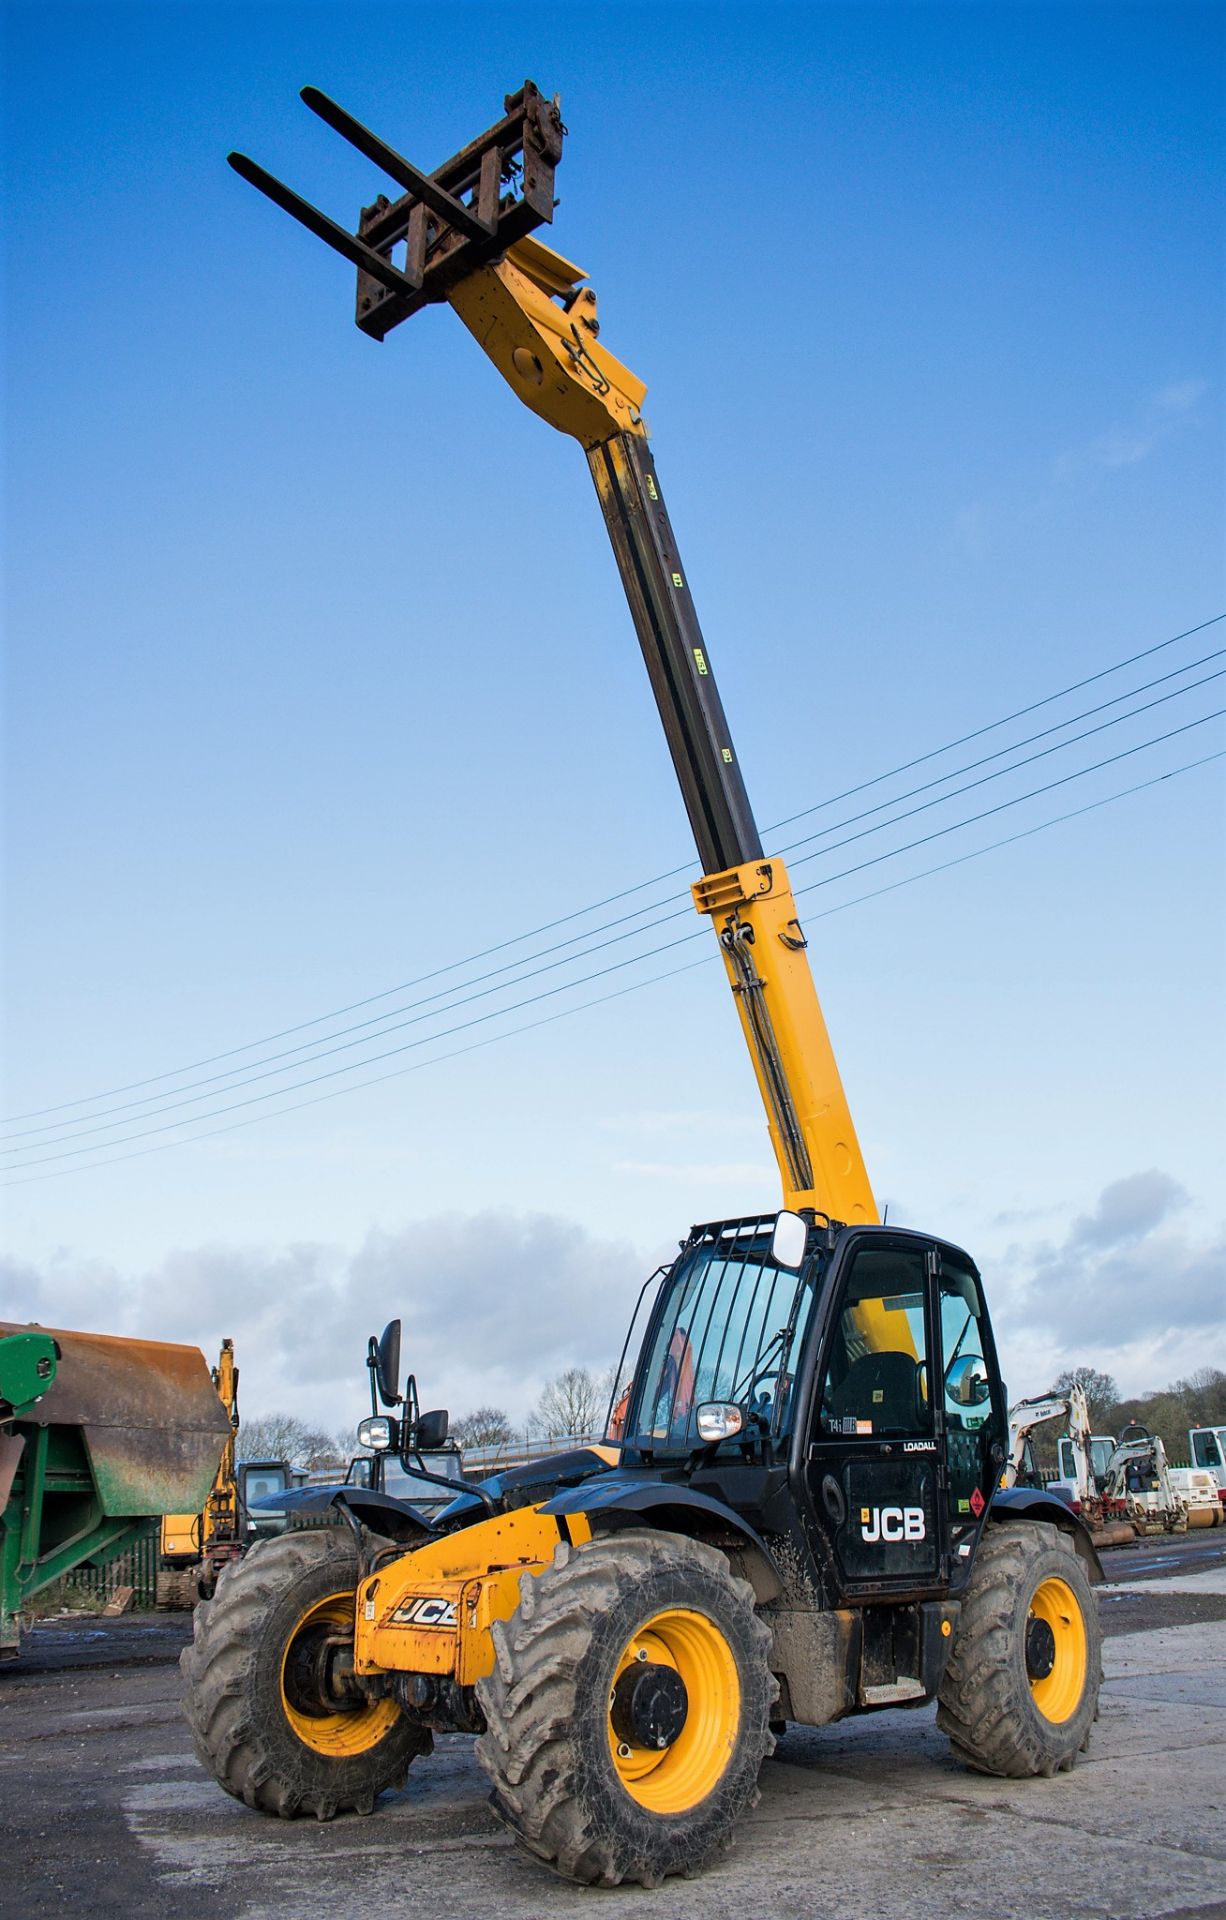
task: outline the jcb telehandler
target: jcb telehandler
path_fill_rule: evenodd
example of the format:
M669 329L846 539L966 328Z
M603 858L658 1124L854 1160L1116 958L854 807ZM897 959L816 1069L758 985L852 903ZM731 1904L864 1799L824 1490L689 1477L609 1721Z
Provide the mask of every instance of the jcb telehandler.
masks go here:
M435 1521L345 1488L336 1496L350 1525L262 1544L224 1574L184 1656L187 1712L200 1758L230 1793L280 1816L369 1809L442 1730L472 1730L499 1815L529 1852L574 1881L612 1885L691 1871L727 1841L782 1727L938 1698L938 1720L968 1765L1001 1776L1049 1775L1072 1767L1097 1715L1101 1643L1091 1579L1100 1573L1092 1543L1067 1506L1037 1491L999 1491L1008 1438L1006 1402L979 1273L965 1251L935 1235L881 1226L810 973L784 864L762 850L641 414L645 386L600 344L595 295L578 269L529 236L551 213L564 132L558 106L530 84L507 99L504 119L428 175L312 88L305 102L396 182L400 196L367 206L353 235L239 154L234 168L358 267L356 324L376 339L431 301L449 302L524 404L585 448L702 860L694 903L712 921L761 1091L785 1192L782 1212L696 1225L657 1284L616 1441L510 1471L458 1496ZM437 1439L446 1416L401 1412L399 1381L385 1370L380 1441L395 1448Z

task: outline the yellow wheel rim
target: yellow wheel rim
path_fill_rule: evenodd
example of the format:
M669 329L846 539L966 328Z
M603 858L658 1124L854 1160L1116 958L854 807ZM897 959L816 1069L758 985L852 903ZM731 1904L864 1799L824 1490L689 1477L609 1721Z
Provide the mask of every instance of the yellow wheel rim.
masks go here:
M1030 1677L1031 1694L1036 1708L1052 1724L1062 1724L1076 1712L1084 1694L1088 1662L1086 1627L1080 1603L1072 1589L1063 1579L1052 1577L1041 1582L1031 1600L1027 1624L1028 1633L1032 1622L1041 1622L1049 1628L1054 1642L1054 1658L1050 1672L1040 1678Z
M286 1670L293 1648L304 1632L328 1626L352 1630L355 1597L352 1591L329 1596L304 1612L287 1641L280 1669L281 1702L287 1721L301 1742L314 1752L333 1759L358 1755L377 1745L397 1718L400 1709L394 1700L386 1699L347 1711L308 1713L293 1705L286 1691Z
M616 1666L610 1689L609 1746L620 1783L635 1802L654 1813L671 1814L687 1811L709 1796L722 1777L733 1754L740 1722L741 1690L735 1659L725 1637L713 1621L696 1611L676 1609L653 1615L628 1640ZM613 1689L623 1673L639 1660L675 1668L684 1683L688 1702L685 1722L674 1744L659 1751L620 1742L611 1717Z

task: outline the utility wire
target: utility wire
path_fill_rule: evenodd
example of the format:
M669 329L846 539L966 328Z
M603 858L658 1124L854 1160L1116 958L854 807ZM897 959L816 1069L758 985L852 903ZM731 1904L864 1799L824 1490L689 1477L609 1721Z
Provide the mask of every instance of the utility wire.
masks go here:
M690 932L629 959L623 959L570 982L564 982L502 1008L493 1009L431 1035L409 1041L365 1059L312 1076L284 1088L268 1090L193 1117L198 1120L211 1119L324 1082L417 1049L536 1004L673 949L705 935L706 928L695 928ZM957 821L798 890L800 894L811 892L954 832L1093 773L1226 715L1225 707L1140 743L962 820ZM50 1153L19 1163L12 1171L98 1152L100 1147L88 1145ZM100 1145L105 1146L126 1144L175 1129L184 1123L173 1119ZM199 1097L166 1105L157 1111L175 1111L178 1106L199 1104ZM35 1147L9 1149L10 1153L34 1153ZM275 1077L275 1073L252 1076L252 1080ZM60 1141L37 1144L60 1146ZM336 1052L349 1050L343 1047L330 1050ZM85 1129L90 1132L109 1129Z
M606 896L600 900L424 974L315 1017L173 1069L61 1103L8 1116L0 1124L9 1125L78 1107L170 1080L305 1031L474 964L693 870L692 858L658 876ZM1225 620L1224 612L1123 659L1099 671L925 753L787 817L765 830L771 834L817 811L868 790L973 741L1156 654Z
M636 928L626 928L623 916L530 956L526 960L541 959L579 941L589 942L580 952L516 974L514 979L469 992L483 982L525 965L523 959L440 992L321 1037L324 1041L345 1043L324 1046L318 1041L303 1043L249 1064L264 1071L246 1072L244 1068L232 1068L167 1091L193 1098L167 1100L163 1094L147 1095L80 1117L92 1123L70 1132L63 1131L71 1122L59 1120L20 1130L0 1142L0 1150L19 1152L30 1150L16 1143L33 1135L54 1134L57 1144L127 1124L123 1119L108 1120L108 1114L131 1114L133 1118L144 1118L212 1098L214 1093L195 1093L196 1088L211 1088L220 1093L217 1082L229 1080L232 1084L227 1091L298 1069L318 1060L374 1042L390 1034L450 1013L507 990L687 916L693 910L689 901ZM1191 692L1226 674L1226 668L1180 688L1076 735L926 802L801 858L793 864L799 866L872 834L901 823L922 812L1078 743L1093 735L1150 711L1153 707ZM1222 656L1226 649L1219 649L1194 662L1074 716L1054 727L1048 728L962 767L787 845L782 851L788 853L892 807L1023 747L1127 700ZM457 993L462 996L444 1007L422 1013L415 1010ZM304 1053L308 1056L280 1068L276 1063ZM594 935L610 932L611 938L597 942ZM137 1116L132 1109L148 1107L149 1113ZM655 910L646 907L630 917ZM359 1039L346 1039L355 1033L364 1035ZM30 1146L50 1143L31 1140ZM379 1032L364 1032L374 1026ZM654 906L668 905L664 900Z
M62 1168L47 1174L30 1174L0 1182L0 1187L17 1186L61 1178L149 1156L222 1135L307 1108L441 1064L602 1005L716 962L720 955L710 951L698 959L542 1017L435 1056L265 1113L156 1145L98 1159L83 1167ZM1003 848L1226 757L1226 748L1179 766L972 851L876 889L812 916L813 920L824 919Z

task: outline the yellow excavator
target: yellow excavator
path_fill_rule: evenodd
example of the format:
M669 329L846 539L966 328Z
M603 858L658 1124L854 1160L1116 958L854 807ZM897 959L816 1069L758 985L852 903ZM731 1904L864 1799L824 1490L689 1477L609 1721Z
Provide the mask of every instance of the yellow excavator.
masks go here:
M158 1584L160 1604L179 1599L181 1587L190 1593L188 1604L214 1590L221 1567L242 1551L239 1497L235 1468L238 1415L238 1370L234 1359L234 1342L228 1338L222 1340L218 1363L211 1371L212 1383L231 1427L211 1487L202 1509L194 1513L169 1513L162 1516L159 1537L160 1578Z
M159 1537L158 1601L161 1606L190 1607L213 1594L222 1569L248 1549L257 1538L282 1531L287 1519L286 1507L278 1504L279 1496L288 1495L298 1477L288 1460L237 1460L239 1370L235 1363L233 1340L222 1341L218 1363L211 1371L211 1381L231 1429L209 1493L200 1511L163 1514Z
M1101 1681L1095 1548L1069 1507L1039 1490L999 1488L1008 1442L1007 1405L980 1276L969 1254L941 1236L881 1224L809 969L804 935L783 863L762 848L641 412L646 388L600 341L595 296L579 269L531 236L551 216L564 133L558 103L527 82L492 128L427 174L314 88L305 103L396 183L347 231L241 154L234 169L357 267L357 326L376 340L430 302L449 303L524 405L585 449L703 865L693 900L713 927L761 1093L784 1190L781 1210L696 1224L643 1293L646 1322L615 1444L578 1449L469 1486L435 1516L346 1487L334 1496L344 1524L263 1543L225 1571L184 1655L185 1707L199 1758L230 1794L279 1816L370 1810L441 1731L472 1731L497 1813L528 1853L571 1880L608 1886L692 1872L726 1842L783 1727L933 1700L957 1757L980 1771L1017 1778L1069 1769L1089 1740ZM363 1443L407 1456L446 1437L446 1414L423 1411L389 1338L376 1357L383 1412L363 1423Z

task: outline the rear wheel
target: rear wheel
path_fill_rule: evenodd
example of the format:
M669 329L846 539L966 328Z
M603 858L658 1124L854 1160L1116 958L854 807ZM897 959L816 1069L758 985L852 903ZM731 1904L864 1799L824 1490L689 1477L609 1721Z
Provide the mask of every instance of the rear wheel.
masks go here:
M939 1691L938 1724L946 1731L956 1754L974 1769L1008 1778L1070 1770L1087 1742L1096 1715L1101 1675L1101 1635L1095 1598L1085 1566L1068 1534L1048 1523L990 1524L979 1547L946 1671Z
M477 1687L488 1730L477 1742L477 1755L494 1783L493 1806L525 1847L568 1879L610 1886L629 1880L655 1886L669 1874L692 1872L729 1837L739 1813L756 1801L758 1768L775 1743L768 1727L777 1686L768 1667L769 1633L755 1614L753 1592L715 1548L673 1535L624 1531L575 1549L560 1545L549 1570L521 1580L521 1605L509 1621L494 1626L496 1667Z
M402 1782L411 1759L431 1748L430 1736L405 1719L392 1698L367 1700L349 1684L358 1562L352 1538L333 1529L292 1533L256 1544L243 1559L222 1570L215 1598L196 1607L193 1641L179 1657L186 1688L183 1704L198 1758L228 1792L258 1810L287 1817L310 1813L323 1821L344 1810L372 1811L377 1794Z

